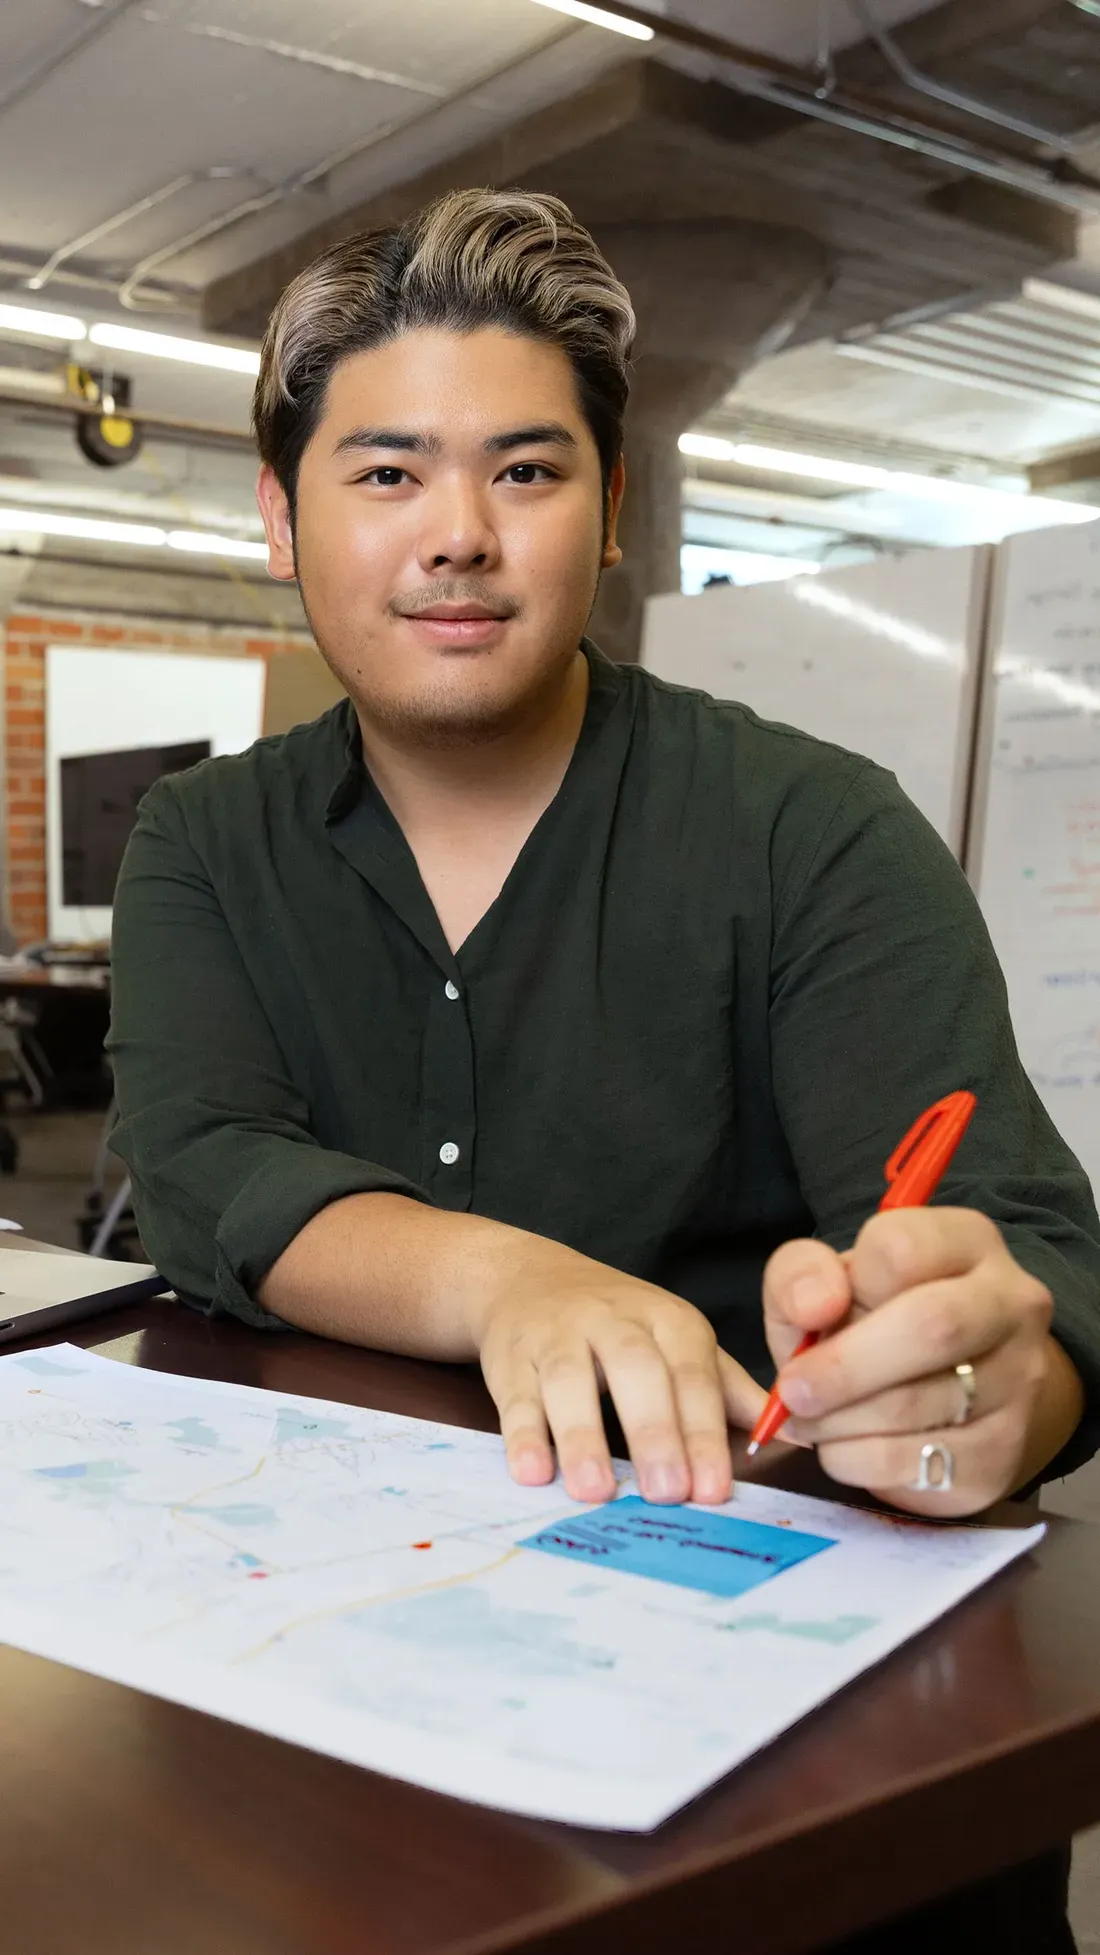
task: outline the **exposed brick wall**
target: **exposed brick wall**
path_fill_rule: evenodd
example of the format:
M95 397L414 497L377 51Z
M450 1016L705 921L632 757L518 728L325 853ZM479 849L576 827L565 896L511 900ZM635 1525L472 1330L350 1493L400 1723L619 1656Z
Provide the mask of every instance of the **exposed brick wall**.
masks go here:
M12 614L5 623L5 764L4 771L7 909L11 928L21 944L42 940L47 934L45 732L45 652L47 644L69 642L95 648L177 651L270 659L288 651L300 651L308 641L296 636L257 636L248 631L221 627L167 626L162 619L148 625L131 616L120 616L116 621L82 614Z

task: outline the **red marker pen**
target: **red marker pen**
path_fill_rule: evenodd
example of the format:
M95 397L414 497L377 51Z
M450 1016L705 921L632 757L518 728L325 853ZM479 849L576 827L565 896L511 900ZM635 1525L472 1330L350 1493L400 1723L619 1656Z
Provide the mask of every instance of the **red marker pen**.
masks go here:
M885 1175L888 1186L878 1206L880 1211L925 1205L933 1194L952 1159L977 1105L976 1096L969 1091L957 1091L936 1102L919 1117L886 1164ZM750 1438L747 1450L750 1457L775 1438L790 1414L777 1388L773 1388ZM804 1336L791 1358L799 1356L816 1345L820 1334L812 1331Z

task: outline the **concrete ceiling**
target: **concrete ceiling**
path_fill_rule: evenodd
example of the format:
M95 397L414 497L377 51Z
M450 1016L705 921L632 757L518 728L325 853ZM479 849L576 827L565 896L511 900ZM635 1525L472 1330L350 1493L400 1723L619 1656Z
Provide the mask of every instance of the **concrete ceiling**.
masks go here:
M830 291L800 327L799 342L753 371L715 415L715 425L776 422L820 437L1005 463L1094 433L1068 412L838 358L833 338L917 307L1010 297L1024 277L1079 249L1077 220L1007 192L994 209L940 163L747 101L731 90L729 66L659 41L648 48L517 0L247 0L4 0L0 8L0 182L18 189L0 202L0 297L176 331L198 330L203 315L221 333L254 330L263 317L270 264L291 261L302 237L324 235L435 171L442 182L503 136L556 113L568 123L591 90L617 97L619 118L600 139L562 141L537 174L598 224L659 193L670 214L770 216L812 231L832 255ZM901 30L910 54L944 80L1080 137L1077 161L1090 162L1100 110L1100 23L1060 0L874 0L878 21ZM246 530L253 522L248 452L150 440L139 463L109 474L92 471L44 410L0 404L0 500L52 494L73 506L180 511L181 520ZM953 115L901 87L881 51L867 44L852 0L649 0L650 6L778 60L809 67L824 50L846 75L915 117ZM248 381L136 357L128 362L138 406L242 430L247 420ZM57 351L0 340L0 363L48 364ZM1035 147L956 114L969 135L1026 155Z

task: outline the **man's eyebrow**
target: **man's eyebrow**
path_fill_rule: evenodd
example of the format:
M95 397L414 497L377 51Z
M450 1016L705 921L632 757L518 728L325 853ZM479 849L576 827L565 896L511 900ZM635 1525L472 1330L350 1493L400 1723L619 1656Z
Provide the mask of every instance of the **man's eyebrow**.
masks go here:
M504 453L518 447L552 445L574 449L578 446L575 437L562 423L544 422L502 432L491 437L484 443L485 453L492 455Z
M434 434L419 434L411 431L394 428L361 426L350 430L339 438L333 449L334 456L376 449L405 452L432 458L441 452L442 444L439 436Z

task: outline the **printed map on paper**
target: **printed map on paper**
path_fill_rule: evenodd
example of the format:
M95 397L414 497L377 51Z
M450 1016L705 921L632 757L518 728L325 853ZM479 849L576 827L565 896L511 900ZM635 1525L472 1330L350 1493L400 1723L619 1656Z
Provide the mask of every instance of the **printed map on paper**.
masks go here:
M620 1499L596 1510L573 1504L559 1487L522 1490L509 1480L499 1438L337 1404L151 1372L63 1346L0 1358L0 1640L436 1790L537 1816L647 1831L1033 1544L1043 1530L936 1529L746 1485L723 1510L649 1507L623 1466Z

